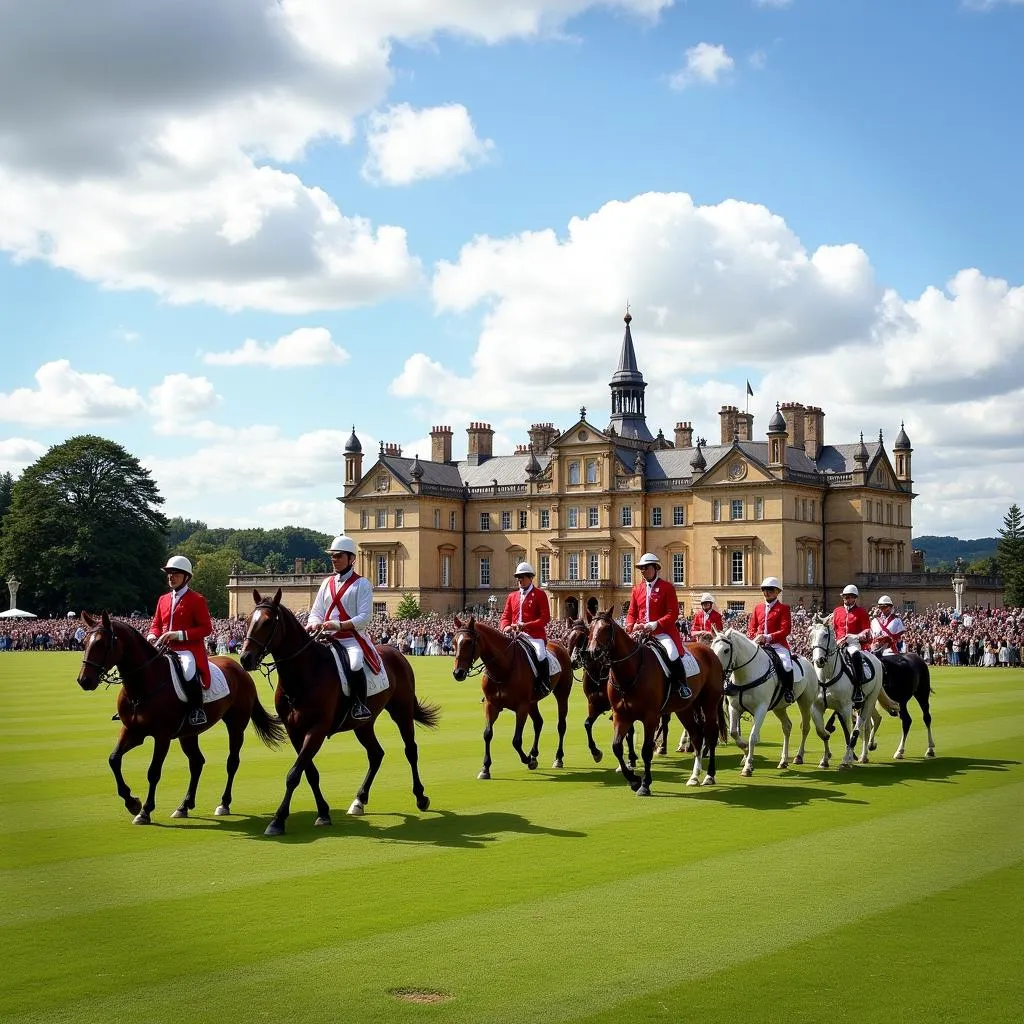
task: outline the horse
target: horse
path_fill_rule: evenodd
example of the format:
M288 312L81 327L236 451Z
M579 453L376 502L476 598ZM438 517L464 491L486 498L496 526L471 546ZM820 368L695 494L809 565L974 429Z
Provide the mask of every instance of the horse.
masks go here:
M481 682L484 699L485 726L483 734L485 748L483 764L477 779L489 780L492 762L490 750L494 723L502 710L509 709L517 717L511 745L529 770L535 770L538 764L539 740L543 724L534 687L534 677L523 643L474 618L463 620L455 616L456 633L453 640L454 661L453 678L464 682L477 659L481 662ZM551 673L551 691L558 708L558 744L553 764L554 769L564 767L564 740L569 695L574 681L568 653L560 643L552 641L546 645L558 660L559 670ZM534 740L529 754L524 751L522 741L527 716L534 725Z
M854 689L854 679L850 667L841 654L841 646L835 637L832 614L825 618L816 612L811 623L809 638L812 664L818 681L819 693L812 706L812 715L817 733L824 739L824 755L818 767L828 768L830 762L829 729L824 726L823 717L826 710L831 708L842 726L846 742L846 750L839 766L842 770L851 767L855 760L855 747L859 732L862 732L862 748L859 763L867 763L871 728L863 726L871 720L882 685L882 667L878 658L866 652L862 654L863 662L871 668L871 679L862 685L864 702L857 714L857 726L853 725L854 711L852 701Z
M112 619L105 610L99 617L82 611L82 619L90 629L84 636L82 661L77 681L84 691L94 691L101 682L114 682L108 675L116 667L121 684L117 700L118 716L123 726L108 761L116 782L118 794L136 825L149 825L156 805L156 790L171 742L177 739L189 763L190 777L186 795L171 817L185 819L196 806L196 793L205 761L197 737L222 719L228 731L227 784L214 814L219 817L230 814L233 781L240 762L240 752L250 720L260 739L272 749L284 742L285 734L281 721L262 708L251 675L227 656L209 659L223 671L230 691L221 699L205 704L207 723L198 727L188 725L187 706L178 698L173 687L169 660L128 623ZM149 789L144 803L134 796L121 771L124 754L140 745L151 735L155 743L148 773Z
M904 757L907 737L912 721L908 708L911 698L916 699L920 707L927 732L927 746L924 757L935 758L935 746L931 728L930 695L934 692L930 683L930 671L927 663L917 655L908 653L887 655L880 658L883 674L883 696L887 695L897 706L902 725L902 736L893 758L901 761ZM875 749L877 732L882 716L876 711L872 717L869 738L871 749Z
M728 628L714 634L711 646L727 674L732 674L731 692L727 694L730 706L729 733L746 756L742 760L741 776L749 778L753 773L755 748L759 740L761 727L769 709L779 718L783 732L782 751L778 767L783 770L789 766L789 740L792 727L786 704L781 702L781 688L771 656L739 630ZM806 658L794 656L794 695L801 714L801 741L793 764L802 764L811 720L811 708L816 696L813 667ZM748 740L744 741L740 732L740 717L743 712L751 713L753 721Z
M355 721L349 715L333 654L326 645L310 635L282 602L280 588L272 598L264 598L253 589L254 608L249 618L239 658L243 667L255 671L269 653L279 676L274 702L297 756L286 776L286 793L264 834L277 837L284 833L292 796L304 773L318 808L315 827L332 825L330 807L322 793L314 759L328 737L339 731L352 731L367 752L368 770L347 813L352 816L362 816L370 797L370 790L385 753L374 731L377 717L385 709L399 729L411 770L416 807L423 812L431 805L420 778L414 722L432 729L439 723L440 708L422 702L416 697L414 672L406 657L390 645L377 645L388 679L388 688L367 698L371 718Z
M669 682L652 647L657 641L637 642L613 619L612 610L598 612L589 625L587 657L608 669L606 692L613 716L613 748L623 776L637 796L651 796L651 763L662 714L680 713L681 720L694 741L694 765L687 786L699 786L703 754L709 759L703 786L715 785L716 749L720 732L724 736L725 721L722 702L724 678L721 666L709 648L701 643L688 645L689 651L697 660L701 672L687 680L693 695L685 700L680 697L674 684ZM623 741L628 730L637 720L644 724L644 738L641 749L644 770L641 778L623 760Z

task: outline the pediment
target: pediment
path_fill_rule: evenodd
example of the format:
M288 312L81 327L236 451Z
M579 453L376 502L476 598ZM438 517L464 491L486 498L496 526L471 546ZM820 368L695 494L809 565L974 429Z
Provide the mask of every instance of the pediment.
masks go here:
M377 496L383 497L397 493L404 495L411 493L411 489L391 470L378 460L363 476L351 493L347 496L347 500L354 498L365 498Z
M581 419L575 425L564 432L553 442L553 446L559 450L586 445L603 444L611 444L613 439L585 419Z
M716 484L744 484L770 482L774 479L767 469L744 453L734 450L721 459L696 482L701 486Z

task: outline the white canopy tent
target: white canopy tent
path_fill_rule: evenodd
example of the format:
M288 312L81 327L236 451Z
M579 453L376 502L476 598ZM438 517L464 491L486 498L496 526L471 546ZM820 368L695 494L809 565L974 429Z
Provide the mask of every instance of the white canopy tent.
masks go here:
M0 619L34 619L38 617L32 613L15 608L12 608L8 610L0 613Z

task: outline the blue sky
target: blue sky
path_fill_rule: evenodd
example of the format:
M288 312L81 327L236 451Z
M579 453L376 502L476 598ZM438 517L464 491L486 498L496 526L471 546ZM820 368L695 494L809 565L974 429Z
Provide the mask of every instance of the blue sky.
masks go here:
M992 534L1024 479L1018 416L1024 390L1024 200L1019 185L1024 4L920 0L613 0L520 0L500 5L472 0L268 2L260 18L230 0L185 0L171 7L107 0L71 13L56 0L23 0L0 44L0 279L0 469L19 471L50 444L84 431L116 438L153 469L170 512L222 524L339 526L340 448L354 422L370 457L381 439L425 455L430 424L452 424L458 451L470 419L494 424L497 449L511 450L535 419L570 427L582 403L602 425L627 299L654 429L686 418L714 438L720 404L742 402L745 379L754 383L755 432L762 433L775 401L812 401L825 407L827 441L895 433L904 419L915 447L915 533Z

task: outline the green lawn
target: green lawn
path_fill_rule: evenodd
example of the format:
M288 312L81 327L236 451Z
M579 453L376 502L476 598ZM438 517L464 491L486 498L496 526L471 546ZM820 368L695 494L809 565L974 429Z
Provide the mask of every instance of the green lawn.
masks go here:
M420 695L444 707L439 731L419 731L421 772L433 807L417 813L397 729L386 719L378 730L387 754L364 819L344 815L365 768L363 751L350 735L333 738L317 760L336 824L316 830L310 791L299 788L284 839L265 839L262 832L281 796L290 756L247 737L230 819L211 816L222 789L226 734L219 725L202 742L207 761L195 818L170 820L188 780L184 758L175 746L165 767L152 828L132 827L105 761L114 740L113 690L84 694L74 682L79 660L70 654L0 655L0 1019L19 1022L452 1021L464 1022L773 1021L1018 1021L1024 993L1019 965L1024 937L1023 671L948 669L933 672L936 760L923 760L925 737L917 708L905 763L892 763L899 723L886 719L874 763L847 772L816 770L820 741L809 740L810 765L778 772L778 723L767 723L755 776L741 783L735 746L720 758L718 788L686 789L691 759L673 754L656 763L653 798L637 799L614 772L607 724L596 731L609 756L596 767L585 749L582 696L573 694L565 770L551 770L555 722L546 722L540 769L528 773L510 748L511 720L504 714L496 726L492 782L480 782L482 717L477 686L451 680L449 659L414 659ZM125 758L126 779L143 796L150 744ZM422 1005L395 998L398 989L425 989L450 994L448 1002ZM270 707L270 689L260 680L260 698Z

